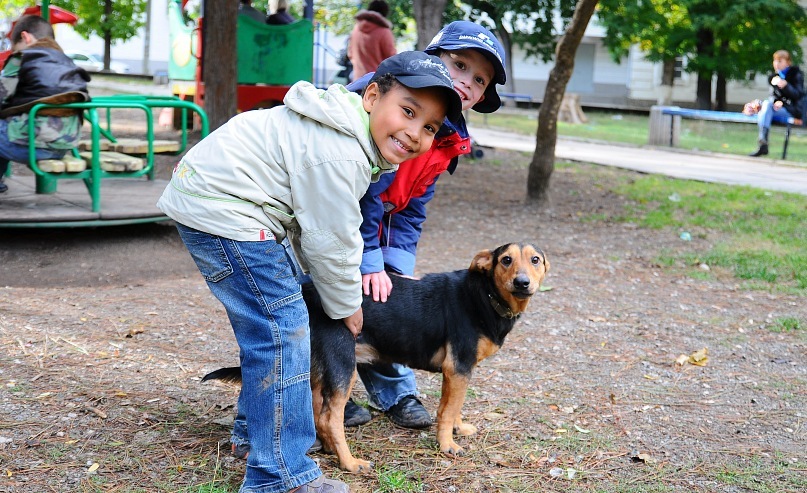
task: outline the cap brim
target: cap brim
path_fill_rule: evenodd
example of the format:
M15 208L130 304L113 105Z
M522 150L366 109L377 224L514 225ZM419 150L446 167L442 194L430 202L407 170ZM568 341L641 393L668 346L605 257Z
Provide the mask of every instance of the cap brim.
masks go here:
M484 99L472 107L473 110L482 113L491 113L497 111L501 106L501 99L497 92L495 83L491 83L487 88L484 94Z

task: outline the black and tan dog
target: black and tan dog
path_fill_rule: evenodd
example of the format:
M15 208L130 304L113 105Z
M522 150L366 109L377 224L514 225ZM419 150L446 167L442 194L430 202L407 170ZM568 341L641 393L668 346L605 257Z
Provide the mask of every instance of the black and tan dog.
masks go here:
M325 449L336 453L342 470L361 473L373 466L370 462L354 458L348 447L344 430L344 408L357 377L356 365L379 362L400 363L414 368L443 374L442 393L437 416L437 439L441 452L457 456L464 451L453 439L453 434L472 435L478 430L472 425L462 422L461 410L473 369L481 361L497 352L547 273L550 265L543 252L534 246L511 243L478 253L467 270L425 275L421 280L392 276L393 290L387 302L379 304L366 296L363 304L364 322L361 334L356 341L341 321L332 320L326 316L313 286L304 286L303 294L310 313L311 343L311 381L316 429ZM220 369L205 376L203 380L215 379L240 381L240 367Z

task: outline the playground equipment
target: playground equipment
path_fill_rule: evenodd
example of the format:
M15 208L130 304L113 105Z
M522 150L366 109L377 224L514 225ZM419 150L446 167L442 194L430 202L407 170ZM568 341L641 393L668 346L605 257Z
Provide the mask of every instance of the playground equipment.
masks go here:
M168 181L155 179L155 154L159 152L181 155L188 145L188 130L191 113L200 122L201 138L207 135L210 127L204 110L194 103L172 96L130 95L95 96L88 102L85 97L64 99L70 94L66 93L35 104L29 112L29 156L26 164L33 174L12 174L12 167L8 172L9 189L0 201L0 228L43 228L117 225L161 221L169 219L155 206ZM84 121L90 128L90 137L60 160L37 161L35 155L35 116L40 110L55 108L83 113ZM117 139L112 130L112 110L142 110L145 129L141 139ZM156 140L154 130L155 110L172 109L178 119L181 136L181 142ZM60 17L50 18L54 22L76 22L73 14L51 6L44 0L41 12L47 13L60 12ZM132 117L127 116L126 126L131 128Z
M313 77L314 26L310 19L302 19L287 25L266 25L246 16L237 16L237 110L242 111L279 105L291 85L301 80L312 81ZM203 51L204 47L204 17L200 17L196 22L188 21L185 9L186 0L172 0L169 5L169 42L171 47L168 74L173 94L182 99L191 100L204 107Z

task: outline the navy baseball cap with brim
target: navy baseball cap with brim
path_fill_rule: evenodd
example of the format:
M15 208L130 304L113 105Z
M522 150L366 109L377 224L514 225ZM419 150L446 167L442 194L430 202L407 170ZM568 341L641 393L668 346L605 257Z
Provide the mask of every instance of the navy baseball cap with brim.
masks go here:
M504 48L495 36L487 29L477 24L467 21L455 21L444 27L431 41L424 51L431 54L441 51L456 51L466 49L474 49L480 51L490 62L494 68L494 78L488 86L485 91L483 100L473 106L474 110L481 113L490 113L496 111L501 105L501 100L496 89L496 84L506 84L506 61Z
M439 57L416 51L408 51L399 53L388 58L381 62L368 84L387 74L394 76L398 82L409 88L418 89L434 87L442 90L446 96L447 109L446 118L453 123L460 119L462 111L462 105L460 97L454 89L451 77L445 65Z

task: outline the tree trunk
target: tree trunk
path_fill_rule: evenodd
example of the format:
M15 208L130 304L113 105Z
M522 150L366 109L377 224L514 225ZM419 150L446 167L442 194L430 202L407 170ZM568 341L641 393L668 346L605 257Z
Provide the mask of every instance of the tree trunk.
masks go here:
M715 90L715 109L719 111L727 111L727 80L725 76L722 72L718 71ZM720 46L720 58L729 57L729 50L728 41L723 41Z
M719 111L727 111L727 82L726 77L722 73L718 72L717 77L715 91L715 109Z
M107 72L110 71L111 53L112 37L111 30L112 0L105 0L104 5L104 21L103 36L104 42L103 71Z
M557 119L566 86L572 75L575 55L586 28L595 10L598 0L578 0L574 14L564 34L557 43L555 65L550 73L542 103L539 110L536 148L528 172L527 201L541 204L547 201L550 178L554 169L555 151L557 136Z
M149 67L150 63L150 45L151 23L152 13L151 15L152 4L152 0L146 0L146 17L144 29L144 35L143 58L141 69L141 73L146 74L150 73Z
M713 72L702 70L698 72L696 101L696 105L698 109L708 110L712 109L711 104L711 94L712 80ZM696 33L696 48L699 57L707 58L711 58L711 53L714 49L714 36L711 30L703 28Z
M234 76L237 72L236 55L236 31L238 3L227 0L209 0L205 2L204 23L203 54L204 104L208 117L211 131L225 123L236 114L237 80Z
M442 27L442 15L445 10L447 0L413 0L413 8L417 29L417 39L416 50L423 50Z
M661 93L656 101L660 105L667 106L671 105L673 100L672 96L675 76L675 58L670 58L663 61L662 83Z

